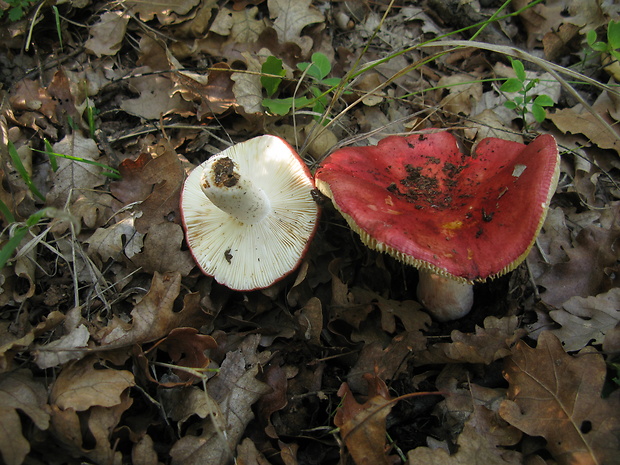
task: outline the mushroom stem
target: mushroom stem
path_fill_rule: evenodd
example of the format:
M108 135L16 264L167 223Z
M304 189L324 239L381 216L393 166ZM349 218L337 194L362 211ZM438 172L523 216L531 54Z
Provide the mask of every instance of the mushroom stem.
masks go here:
M419 281L417 289L417 297L420 302L437 321L448 321L460 318L468 314L472 307L474 295L472 285L441 276L426 270L419 270Z
M243 223L252 224L258 223L271 212L271 204L268 197L264 191L241 173L237 164L230 157L223 155L217 155L210 158L205 165L201 178L201 189L211 202L221 210Z

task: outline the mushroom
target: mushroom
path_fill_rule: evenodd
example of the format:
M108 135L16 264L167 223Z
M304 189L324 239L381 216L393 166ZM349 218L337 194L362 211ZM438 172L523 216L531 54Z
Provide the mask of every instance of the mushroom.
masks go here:
M447 132L436 132L404 137L390 136L380 141L377 146L343 148L328 156L314 175L317 188L332 201L351 227L368 247L388 254L403 262L419 269L418 299L437 320L444 321L460 318L470 311L473 301L473 283L502 275L516 268L527 256L543 223L559 174L559 156L556 142L551 135L541 135L528 145L495 138L483 139L468 156L461 152L454 136Z
M292 272L303 258L316 228L319 208L312 196L314 184L308 168L290 145L279 137L263 135L235 145L211 157L191 172L185 182L181 197L181 214L189 248L200 269L220 283L234 290L253 290L267 287Z

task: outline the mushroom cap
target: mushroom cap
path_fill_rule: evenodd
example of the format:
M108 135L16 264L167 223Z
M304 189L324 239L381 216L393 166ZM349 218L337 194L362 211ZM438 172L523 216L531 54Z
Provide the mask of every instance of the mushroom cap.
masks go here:
M447 132L437 132L404 137L390 136L380 141L377 146L343 148L330 155L314 175L317 188L332 200L335 206L367 246L391 255L404 263L464 282L483 281L511 271L525 259L542 225L559 176L559 156L556 142L551 135L541 135L528 145L495 138L484 138L468 156L461 152L454 136Z
M314 184L309 170L291 146L279 137L263 135L235 145L218 154L227 156L237 164L240 174L266 193L271 205L271 211L260 221L253 224L245 223L221 210L209 200L201 188L201 177L207 161L195 168L186 179L181 196L181 212L188 245L195 260L202 271L220 283L234 290L252 290L268 287L294 270L304 256L317 225L319 209L311 194Z

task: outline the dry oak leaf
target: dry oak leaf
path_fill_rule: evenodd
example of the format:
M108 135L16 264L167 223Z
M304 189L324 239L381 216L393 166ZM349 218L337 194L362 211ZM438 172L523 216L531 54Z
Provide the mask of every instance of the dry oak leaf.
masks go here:
M347 383L342 383L337 395L342 398L342 402L334 418L334 424L340 428L340 435L344 441L350 454L357 465L388 465L392 463L391 459L386 453L386 418L393 405L387 386L380 378L366 373L364 377L368 383L369 389L368 399L365 403L361 404L356 401Z
M101 15L99 21L90 28L90 37L85 44L86 49L99 57L106 55L115 55L119 50L124 39L127 26L129 20L129 16L119 11L108 11Z
M563 346L566 351L575 351L581 349L591 342L598 344L602 343L605 335L620 323L620 288L614 288L606 293L585 298L577 296L571 298L563 304L561 310L553 310L549 312L550 317L562 326L560 329L550 331L562 341Z
M56 122L56 111L57 103L52 97L46 89L42 87L38 81L34 81L26 79L18 81L10 94L9 101L11 106L14 111L36 111L44 115L52 121Z
M211 419L204 420L200 426L201 433L198 437L188 434L175 443L170 452L173 465L226 464L231 457L248 424L255 417L251 406L262 396L271 390L267 385L256 379L260 365L260 354L256 354L261 335L252 335L245 338L238 350L229 352L222 363L218 376L207 382L207 392L220 408L221 416L216 420L225 427L213 424Z
M178 272L162 274L155 271L150 289L140 302L136 304L131 313L132 321L129 325L116 317L105 329L105 333L101 338L101 345L108 349L122 347L154 341L165 336L174 328L185 326L198 326L203 319L203 314L197 301L191 294L185 296L183 309L176 313L173 308L175 300L179 294L181 286L181 276Z
M189 111L191 107L179 94L173 94L174 83L168 77L159 75L147 75L134 78L130 81L131 89L140 94L137 98L121 100L120 106L122 110L132 115L149 120L157 120L163 116L173 112L182 112Z
M307 36L301 36L302 30L308 25L325 21L322 13L311 5L312 0L268 0L268 6L271 18L275 20L273 26L281 43L292 42L299 45L305 57L312 47L313 42L311 38Z
M179 17L187 14L201 2L198 0L171 0L164 2L125 1L124 6L139 16L142 21L151 21L156 15L159 22L165 25L169 25L185 21L187 18Z
M89 255L96 253L104 262L111 259L116 261L120 261L123 254L130 259L141 251L143 247L144 234L137 232L134 226L135 216L133 215L125 218L110 226L98 228L85 242L89 245L88 251Z
M256 18L259 11L258 7L253 7L248 9L244 9L239 11L232 11L233 24L230 33L230 40L236 43L248 43L253 44L257 42L261 33L264 31L267 26L265 18L257 19Z
M87 352L87 345L90 335L87 327L83 323L77 327L72 329L69 333L47 344L35 347L31 352L38 367L44 369L54 367L83 357Z
M131 372L124 370L118 370L96 366L98 362L97 357L88 357L81 360L65 365L53 385L50 394L50 404L55 406L62 410L85 411L94 406L107 407L112 407L121 403L121 395L126 389L135 385L134 377Z
M103 169L95 165L63 158L57 159L58 167L57 171L52 173L51 180L53 186L47 195L48 204L61 209L65 208L65 203L71 194L73 199L80 190L91 190L105 183L105 178L102 174ZM74 132L55 144L52 149L56 153L77 157L91 161L102 162L97 144L91 139L83 137L79 132Z
M518 343L511 357L506 359L504 374L509 383L508 399L502 402L499 412L503 419L531 436L543 436L547 441L547 448L559 465L607 465L620 464L620 395L618 390L607 399L601 398L601 392L605 381L606 365L602 356L591 348L586 348L574 357L565 353L560 341L550 332L542 332L539 338L535 350L522 342Z
M17 370L12 372L0 375L0 453L4 464L9 465L20 465L30 450L29 442L22 434L22 425L18 410L30 418L39 430L45 430L49 427L50 415L46 404L47 392L44 386L33 379L30 370Z
M447 451L442 448L432 449L428 447L419 447L408 452L406 465L522 465L521 455L517 452L498 448L487 439L484 435L477 432L471 424L466 424L457 441L458 449L454 454L450 455Z

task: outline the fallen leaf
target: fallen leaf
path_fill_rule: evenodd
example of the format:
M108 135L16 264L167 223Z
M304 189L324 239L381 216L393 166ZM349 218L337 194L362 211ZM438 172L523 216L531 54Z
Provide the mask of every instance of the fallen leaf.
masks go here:
M127 25L130 17L120 11L107 11L101 15L98 22L89 28L90 36L84 45L87 50L99 57L106 55L115 55L119 50L125 35Z
M334 423L340 430L340 435L353 459L356 464L388 465L392 463L385 451L386 447L386 419L393 405L387 386L380 378L367 374L365 378L369 386L368 400L362 404L356 401L347 383L342 383L337 395L343 399L341 405L337 410L334 419Z
M43 345L35 346L32 351L36 363L39 368L44 369L54 367L83 357L87 352L87 343L90 337L90 334L87 327L82 324L75 328L68 334L47 344Z
M24 437L22 431L26 432L31 429L23 427L18 410L26 415L38 429L43 431L48 428L50 419L49 411L46 404L47 394L45 386L34 380L30 370L22 369L0 375L0 432L0 453L6 465L21 465L30 450L30 444L28 439Z
M127 1L123 6L139 16L142 21L151 21L156 15L159 23L169 25L184 21L183 15L187 14L200 3L199 0L172 0L162 3L153 3L138 1Z
M565 351L575 351L581 349L590 343L601 344L607 332L612 330L620 321L620 288L615 288L605 293L585 298L577 296L571 298L565 302L560 310L553 310L549 312L550 317L563 327L551 331L562 343Z
M89 255L97 254L104 262L111 259L118 261L122 261L122 253L129 259L141 252L144 245L143 240L145 235L136 231L134 225L135 218L133 215L125 218L110 226L98 228L84 243L90 244L88 250Z
M118 370L94 366L98 364L98 359L94 357L88 357L78 361L70 363L64 366L53 385L50 395L50 404L54 405L63 410L71 409L75 411L85 411L94 406L109 407L117 405L121 402L121 394L127 389L135 385L133 374L125 370Z
M578 464L583 465L609 464L619 463L620 433L620 398L618 392L606 399L600 398L606 374L605 362L602 356L588 347L574 357L565 353L559 340L549 332L543 332L538 339L538 346L534 349L519 341L511 357L506 359L504 376L509 381L508 400L501 402L500 415L509 423L532 436L543 436L547 441L547 448L560 465Z
M498 449L491 443L487 439L483 434L477 432L472 425L467 424L457 439L458 450L454 454L450 455L447 451L442 448L433 449L428 447L418 447L408 452L407 457L407 465L414 465L422 464L426 465L469 465L473 464L496 465L519 465L523 463L520 454L514 451Z
M323 22L324 18L321 12L311 5L311 0L268 0L268 6L271 19L276 18L272 26L277 32L280 42L293 42L299 45L302 51L303 55L307 55L311 48L313 43L312 39L307 36L302 36L302 30L310 24Z
M86 190L91 190L105 183L105 178L102 174L103 169L99 166L83 162L62 158L57 158L58 168L51 176L52 188L47 195L48 204L52 205L62 210L70 195L74 201L78 194ZM79 132L74 132L52 146L54 152L90 161L102 162L97 144L92 139L83 137Z
M199 325L203 318L203 314L198 303L189 295L185 296L183 309L178 312L174 312L174 303L179 294L181 286L181 276L178 272L166 274L155 272L153 278L150 289L138 304L137 303L131 313L132 321L130 325L115 317L106 328L101 338L101 345L108 349L129 346L133 344L150 342L164 337L175 327Z
M260 337L256 335L245 339L240 349L228 353L222 364L218 376L207 382L207 389L210 395L217 403L221 411L224 428L213 427L211 420L206 420L200 424L201 434L196 436L188 434L177 441L171 449L172 464L195 465L209 463L227 463L231 457L247 425L254 417L251 407L259 398L271 390L266 385L256 379L259 367L256 351Z

